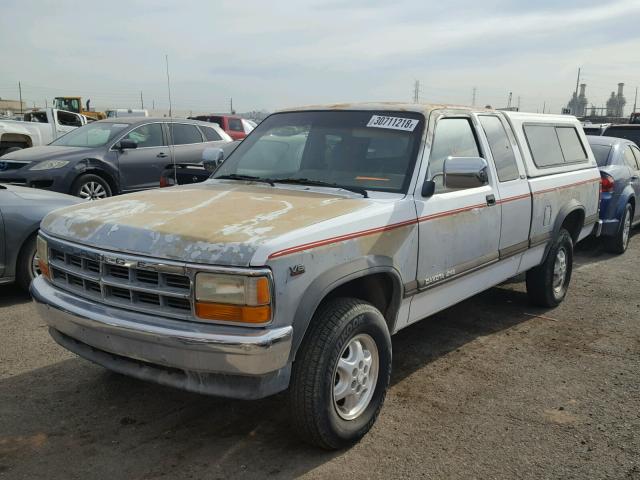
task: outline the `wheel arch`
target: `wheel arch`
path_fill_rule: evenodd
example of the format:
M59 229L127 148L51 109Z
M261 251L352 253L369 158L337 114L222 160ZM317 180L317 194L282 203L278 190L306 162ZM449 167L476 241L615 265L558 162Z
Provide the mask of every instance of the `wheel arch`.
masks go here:
M69 187L70 192L73 186L73 185L81 175L88 174L93 174L101 177L108 183L113 195L120 193L120 188L116 173L108 164L101 160L89 158L81 161L76 167L76 173Z
M327 300L343 296L357 298L371 303L379 309L385 318L390 334L394 333L404 290L401 276L397 268L388 261L377 261L373 259L355 261L335 267L317 277L308 287L302 296L304 300L299 303L293 319L294 329L294 336L290 358L294 358L317 310Z

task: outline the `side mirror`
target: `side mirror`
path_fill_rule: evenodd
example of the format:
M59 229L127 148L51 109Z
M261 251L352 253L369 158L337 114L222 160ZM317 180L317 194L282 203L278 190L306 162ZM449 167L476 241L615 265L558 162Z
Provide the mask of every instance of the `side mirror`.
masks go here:
M485 159L478 157L449 157L445 159L443 170L444 186L449 189L462 189L479 187L488 184L488 164Z
M220 148L207 148L203 150L202 157L202 162L205 169L209 172L214 172L222 163L224 159L224 151Z
M117 143L114 147L119 150L122 151L126 149L136 149L138 145L137 144L137 143L131 140L127 139L122 139L121 141Z

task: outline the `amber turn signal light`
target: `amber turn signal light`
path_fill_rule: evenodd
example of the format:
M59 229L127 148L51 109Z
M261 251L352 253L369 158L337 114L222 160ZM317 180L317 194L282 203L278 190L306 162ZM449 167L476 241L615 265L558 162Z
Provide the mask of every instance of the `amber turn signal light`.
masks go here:
M201 319L233 322L253 324L260 324L269 322L271 318L271 308L269 305L253 306L246 306L226 304L202 302L196 302L195 307L197 317Z

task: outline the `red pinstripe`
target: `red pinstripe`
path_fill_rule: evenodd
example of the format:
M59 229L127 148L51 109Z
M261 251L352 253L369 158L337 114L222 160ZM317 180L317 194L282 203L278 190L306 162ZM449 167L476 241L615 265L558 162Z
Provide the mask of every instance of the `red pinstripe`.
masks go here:
M488 206L483 203L437 213L393 224L360 231L307 243L274 252L267 257L270 259L276 258L306 250L365 236L388 231L419 223L465 212L480 208L484 208ZM599 182L599 179L592 179L539 191L533 192L534 195L594 182ZM530 198L531 193L516 196L498 200L495 204L502 204L523 199Z

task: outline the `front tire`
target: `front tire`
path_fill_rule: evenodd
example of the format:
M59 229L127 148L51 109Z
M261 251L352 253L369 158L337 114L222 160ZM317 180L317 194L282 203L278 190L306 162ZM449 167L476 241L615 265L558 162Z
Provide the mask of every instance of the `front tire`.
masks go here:
M551 247L544 262L540 265L529 270L526 275L527 292L530 300L533 304L543 307L555 307L561 303L566 295L572 274L573 254L573 240L567 229L561 229Z
M73 184L71 190L72 195L88 200L97 200L113 196L112 195L112 191L108 183L100 176L93 174L83 174L76 179Z
M36 276L40 274L38 262L36 236L32 235L23 245L17 260L16 279L17 283L23 290L28 291L31 283Z
M380 311L367 302L350 298L337 298L327 302L318 309L307 332L293 365L289 397L293 426L305 441L326 449L339 449L353 444L362 438L372 427L382 407L390 381L392 352L390 335L385 320Z
M623 212L619 228L615 235L615 236L605 239L605 249L611 253L620 254L624 253L628 246L630 237L633 214L633 210L630 204L627 203Z

